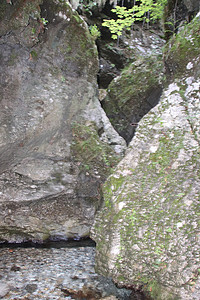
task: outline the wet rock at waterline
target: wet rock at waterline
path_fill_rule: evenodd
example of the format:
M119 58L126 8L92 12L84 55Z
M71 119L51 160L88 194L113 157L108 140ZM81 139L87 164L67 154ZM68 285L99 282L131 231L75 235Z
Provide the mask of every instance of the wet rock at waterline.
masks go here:
M114 174L109 177L104 186L103 194L104 200L104 205L96 219L93 229L93 237L97 243L96 270L102 274L109 274L118 285L140 287L155 300L167 300L171 299L196 300L200 298L199 220L200 179L199 175L200 165L200 137L199 133L200 123L200 87L199 68L200 50L199 29L199 22L197 18L179 34L173 38L165 56L168 63L175 66L171 75L173 82L166 87L161 97L160 103L147 114L140 122L135 135L124 158L117 167ZM188 54L184 56L187 44L190 46Z
M100 185L118 160L125 147L125 143L113 129L98 101L96 79L98 68L97 50L85 23L67 3L55 1L16 1L11 5L7 3L1 3L1 37L0 41L1 87L0 118L1 122L0 133L0 241L8 241L43 240L51 238L77 238L88 235L96 211L101 201Z

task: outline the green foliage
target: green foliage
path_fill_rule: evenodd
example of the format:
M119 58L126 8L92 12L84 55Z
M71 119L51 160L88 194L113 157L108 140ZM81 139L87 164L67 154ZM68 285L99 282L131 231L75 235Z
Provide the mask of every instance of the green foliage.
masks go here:
M133 17L133 13L132 9L128 9L124 7L116 6L116 8L112 9L112 12L115 12L118 18L117 20L112 19L110 20L104 20L104 23L103 21L102 26L108 27L112 35L112 38L117 40L118 36L121 36L124 29L130 29L130 28L134 21Z
M94 8L98 6L97 2L90 0L79 0L79 6L83 12L84 13L90 16L92 16L92 12Z
M116 6L116 8L112 9L112 12L115 12L118 18L117 20L112 19L110 20L104 20L104 23L103 21L102 26L108 27L112 35L113 40L118 38L118 36L121 36L124 29L130 29L134 21L133 14L133 7L132 9L128 9L125 7Z
M94 40L98 39L101 35L101 34L96 24L92 25L89 27L90 33L94 39Z
M150 20L154 21L162 18L164 13L164 8L167 2L167 0L157 0L156 2L153 0L143 0L139 1L141 2L139 6L137 5L136 4L133 8L135 13L134 12L134 16L135 20L140 20L138 21L144 20L148 23ZM148 15L149 12L149 17Z
M49 21L44 18L41 18L40 21L44 26L47 25L48 22Z
M105 20L102 24L102 26L108 27L112 35L112 39L116 39L121 36L123 32L125 29L130 30L132 25L135 21L144 21L149 24L150 20L154 21L163 18L164 8L167 2L167 0L157 0L156 2L152 0L140 0L140 4L135 4L132 8L128 9L124 7L117 6L111 11L117 14L117 19Z

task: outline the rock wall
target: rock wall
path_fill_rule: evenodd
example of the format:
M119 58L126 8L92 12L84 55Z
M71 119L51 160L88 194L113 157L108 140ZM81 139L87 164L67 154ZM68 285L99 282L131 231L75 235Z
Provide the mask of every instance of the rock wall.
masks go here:
M195 0L183 0L183 1L189 12L198 12L200 8L200 2Z
M103 193L104 205L96 218L92 235L97 244L96 269L100 273L113 278L115 282L122 286L128 286L135 289L142 289L153 299L166 300L179 299L188 300L200 298L199 257L199 215L200 181L199 173L200 165L200 137L199 133L200 123L200 104L199 100L200 80L199 74L200 40L196 33L200 31L198 16L174 38L166 48L166 60L170 65L174 66L170 84L165 87L159 104L148 113L140 122L135 135L124 158L117 167L113 175L109 177L105 184ZM191 51L185 52L189 44Z
M17 241L34 240L78 238L89 235L90 228L97 208L101 201L100 185L118 160L125 147L125 142L115 132L98 102L96 78L98 69L98 60L96 47L85 23L66 1L37 0L33 1L15 1L11 4L1 0L0 13L0 62L1 66L0 93L0 209L0 241Z
M165 63L166 73L171 80L178 77L182 77L186 70L190 70L190 67L188 67L188 63L192 64L193 60L199 68L199 63L196 58L199 54L199 46L200 42L199 31L199 12L194 20L186 26L182 28L182 29L178 35L174 35L170 41L166 46L164 52L164 59ZM199 74L198 72L197 70L197 74Z
M137 56L137 59L131 63L128 67L123 70L121 74L112 81L108 87L107 91L108 91L107 95L102 102L103 107L112 124L119 134L129 143L133 136L138 123L143 116L158 103L162 90L163 65L162 56L149 56Z
M183 26L183 24L190 22L193 19L200 9L200 2L195 0L168 0L165 9L163 20L163 26L165 30L165 36L166 40L170 40L168 39Z

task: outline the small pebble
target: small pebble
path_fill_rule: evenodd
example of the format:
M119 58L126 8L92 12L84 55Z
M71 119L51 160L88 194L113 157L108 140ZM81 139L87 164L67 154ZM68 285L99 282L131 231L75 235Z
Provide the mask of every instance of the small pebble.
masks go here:
M5 296L7 295L10 290L10 286L8 284L0 282L0 299L1 299Z

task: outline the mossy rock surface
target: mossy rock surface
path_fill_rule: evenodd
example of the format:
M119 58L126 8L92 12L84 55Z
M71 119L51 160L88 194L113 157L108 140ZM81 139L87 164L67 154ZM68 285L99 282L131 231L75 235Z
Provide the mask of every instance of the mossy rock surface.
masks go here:
M2 0L0 4L0 36L7 34L9 31L19 29L23 30L23 27L28 26L30 18L34 20L39 21L40 17L40 10L41 12L40 5L41 5L43 1L41 0L35 0L27 1L21 0L11 1L10 5L6 0L4 1Z
M150 56L138 58L136 62L131 63L128 67L123 70L120 76L114 79L108 87L108 94L103 102L103 106L112 124L121 136L124 137L127 142L130 142L139 121L149 110L157 104L162 90L162 78L163 66L162 57L158 55L159 56Z
M190 67L186 68L188 63L192 62L196 64L200 64L196 57L199 55L200 43L200 16L196 16L192 21L192 22L186 25L180 30L179 34L173 36L164 49L164 58L165 62L166 70L172 79L181 77L183 72L187 71L188 75L190 72Z
M102 142L98 134L98 130L95 123L85 124L78 123L74 123L72 129L73 140L71 148L72 152L74 156L74 159L80 166L81 171L86 172L92 176L98 176L102 183L112 172L112 170L119 162L121 158L121 155L117 155L117 153L113 150L111 146L104 142Z
M119 285L132 286L136 289L141 288L154 300L180 299L185 300L198 299L200 283L199 272L199 222L200 212L199 208L200 190L200 117L200 108L199 95L200 83L198 62L200 52L196 53L196 60L192 56L191 61L186 58L184 63L185 67L175 81L165 88L158 105L149 112L140 122L135 135L131 142L124 159L120 162L115 171L107 180L103 189L104 205L96 219L92 235L97 244L96 265L96 270L102 274L112 277Z
M85 22L71 7L66 1L46 0L19 1L15 0L12 5L6 3L4 12L14 12L6 15L1 19L0 56L1 63L0 96L0 205L0 241L20 242L29 240L42 241L49 238L56 239L76 238L89 236L90 228L93 222L96 211L102 201L101 184L110 173L112 165L118 161L112 148L106 144L105 139L116 148L120 142L123 149L124 141L117 135L101 107L97 97L97 83L98 59L96 46ZM47 24L38 31L42 21L48 20ZM77 125L75 130L74 123L82 126Z

